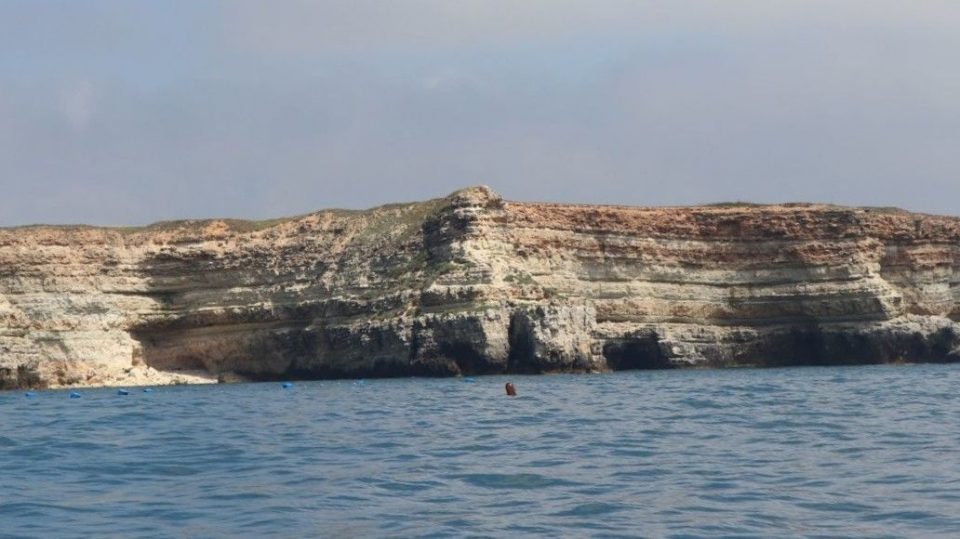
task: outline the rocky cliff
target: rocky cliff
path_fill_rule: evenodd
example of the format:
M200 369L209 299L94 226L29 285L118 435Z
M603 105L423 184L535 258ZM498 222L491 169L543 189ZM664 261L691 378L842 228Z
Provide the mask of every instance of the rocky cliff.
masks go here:
M914 214L897 210L804 205L647 208L506 202L488 188L478 186L429 202L386 206L365 211L327 211L265 223L222 220L173 222L128 229L46 226L0 229L0 387L130 384L252 379L474 374L710 366L827 364L960 360L960 219Z

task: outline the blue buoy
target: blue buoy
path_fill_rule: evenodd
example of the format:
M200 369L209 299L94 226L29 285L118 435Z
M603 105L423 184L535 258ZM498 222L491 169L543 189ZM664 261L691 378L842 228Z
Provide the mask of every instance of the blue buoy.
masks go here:
M291 382L286 382L282 383L282 388L284 389L288 389L292 388L294 384Z
M36 396L36 393L32 392L25 392L24 396L27 398L32 398Z
M152 393L154 391L153 388L144 388L143 391L145 393Z
M77 392L72 392L69 394L69 398L74 399L81 398L81 394Z
M475 383L476 380L472 378L466 377L468 378L463 378L462 381L464 383Z
M117 392L118 395L122 395L123 396L129 395L129 391L125 389L119 389Z

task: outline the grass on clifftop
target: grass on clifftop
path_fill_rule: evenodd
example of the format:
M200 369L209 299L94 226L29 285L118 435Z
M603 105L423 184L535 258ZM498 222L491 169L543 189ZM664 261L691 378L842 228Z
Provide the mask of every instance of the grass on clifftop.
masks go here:
M254 219L220 218L177 219L160 221L144 225L100 225L78 224L46 224L40 223L6 226L0 226L0 230L51 229L65 231L102 230L129 234L156 231L172 231L182 229L202 228L214 223L224 223L232 231L243 233L264 230L285 223L299 220L315 214L332 214L339 217L364 216L372 216L379 213L388 215L399 211L398 219L392 222L388 219L384 220L381 227L373 233L382 232L392 225L404 225L410 222L422 221L425 215L440 208L447 197L423 201L391 203L364 209L351 209L335 208L323 209L304 214L259 220Z

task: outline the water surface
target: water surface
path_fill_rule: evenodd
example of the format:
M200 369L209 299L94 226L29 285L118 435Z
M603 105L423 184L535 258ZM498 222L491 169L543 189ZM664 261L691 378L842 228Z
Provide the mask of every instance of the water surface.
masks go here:
M463 537L467 536L622 537L960 537L960 367L931 365L693 371L624 372L615 374L302 382L284 390L279 383L156 388L151 394L134 387L126 397L111 389L81 390L82 398L70 400L68 391L44 391L29 399L20 392L0 392L0 537ZM519 397L503 396L505 381L515 382Z

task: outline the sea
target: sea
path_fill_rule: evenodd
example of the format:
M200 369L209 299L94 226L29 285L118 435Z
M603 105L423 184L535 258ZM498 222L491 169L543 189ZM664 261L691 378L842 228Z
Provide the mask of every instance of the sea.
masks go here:
M110 389L48 391L0 393L0 537L60 538L379 537L807 537L811 538L960 537L960 365L898 365L855 367L641 371L600 374L322 381L198 386ZM504 384L514 383L518 396L505 396Z

